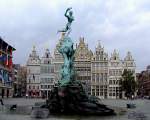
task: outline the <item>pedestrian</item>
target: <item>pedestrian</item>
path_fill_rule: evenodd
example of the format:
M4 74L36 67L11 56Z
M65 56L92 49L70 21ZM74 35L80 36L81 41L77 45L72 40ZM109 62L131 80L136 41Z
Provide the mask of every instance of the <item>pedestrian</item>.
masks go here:
M2 106L4 105L3 100L1 94L0 96L0 102Z
M26 98L28 98L28 94L26 92Z

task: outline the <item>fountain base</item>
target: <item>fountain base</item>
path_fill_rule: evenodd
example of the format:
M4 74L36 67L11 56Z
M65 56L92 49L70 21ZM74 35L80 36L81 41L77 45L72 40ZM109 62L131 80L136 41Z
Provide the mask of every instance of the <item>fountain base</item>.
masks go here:
M52 90L47 102L47 105L50 112L50 114L56 114L71 115L69 114L78 115L103 115L101 116L109 115L113 115L115 114L114 110L113 110L109 108L105 105L100 102L100 99L94 96L91 96L87 95L80 81L72 81L72 82L68 84L65 86L57 86Z

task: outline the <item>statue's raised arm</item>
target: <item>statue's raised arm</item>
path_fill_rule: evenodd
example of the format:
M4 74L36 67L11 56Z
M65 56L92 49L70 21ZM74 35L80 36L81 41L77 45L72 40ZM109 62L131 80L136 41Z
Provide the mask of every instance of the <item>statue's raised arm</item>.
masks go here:
M69 9L68 7L65 13L65 17L69 17L70 16L66 14L73 8L70 7Z
M65 28L62 30L57 31L59 32L63 32L67 33L67 36L71 31L71 24L74 20L73 13L71 10L73 8L70 7L69 9L68 7L65 13L65 17L67 17L68 23L67 23Z

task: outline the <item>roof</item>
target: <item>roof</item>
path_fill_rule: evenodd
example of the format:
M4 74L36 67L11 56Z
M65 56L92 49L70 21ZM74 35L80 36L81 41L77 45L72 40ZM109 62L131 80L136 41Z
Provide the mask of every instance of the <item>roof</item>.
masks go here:
M16 50L16 49L6 42L0 37L0 43L2 43L7 46L7 45L11 48L13 49L11 50Z
M147 70L150 70L150 65L148 65L147 68Z

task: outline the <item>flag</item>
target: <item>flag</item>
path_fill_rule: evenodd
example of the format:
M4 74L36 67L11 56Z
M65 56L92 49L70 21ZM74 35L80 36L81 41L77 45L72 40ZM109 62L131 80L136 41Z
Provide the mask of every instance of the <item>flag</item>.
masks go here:
M0 50L0 59L2 56L2 52Z
M6 61L7 57L6 55L0 55L0 61Z
M6 54L3 54L0 50L0 62L3 61L5 61L7 57L6 58Z
M9 66L9 68L12 68L12 47L10 50L10 54L8 62Z
M7 56L6 54L7 58L5 62L6 62L6 65L10 64L8 63L9 61L8 50L9 46L7 44L6 51Z

